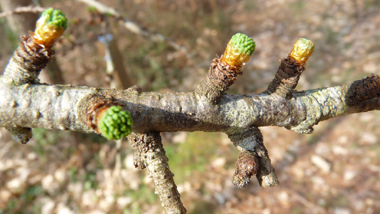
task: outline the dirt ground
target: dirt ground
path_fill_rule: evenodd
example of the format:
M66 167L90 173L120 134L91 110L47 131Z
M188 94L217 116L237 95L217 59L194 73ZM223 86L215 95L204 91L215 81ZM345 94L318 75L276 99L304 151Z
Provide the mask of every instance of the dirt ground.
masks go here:
M296 90L302 90L339 85L379 73L380 67L380 0L337 0L305 1L298 0L236 1L227 0L153 1L149 0L119 1L101 1L153 33L159 33L186 48L186 52L175 49L166 43L152 41L129 31L109 16L101 16L84 4L77 1L61 1L45 0L40 2L44 6L62 10L69 20L69 26L64 37L55 48L57 59L67 84L110 88L110 77L106 75L105 48L97 37L105 33L112 33L115 37L132 82L141 86L144 91L189 91L204 78L212 59L217 55L221 55L230 37L239 31L250 36L256 41L256 51L244 68L244 72L228 93L256 93L264 90L272 79L279 65L279 59L286 57L295 41L302 36L315 42L315 50ZM315 126L313 134L303 135L278 127L261 127L264 139L281 184L271 189L262 189L254 178L247 188L239 189L233 186L231 179L234 172L238 152L224 133L162 133L165 148L183 201L189 213L229 213L234 214L269 213L330 213L339 214L362 213L380 213L380 112L374 111L327 120ZM6 131L0 129L0 213L89 213L93 214L112 213L163 213L151 179L147 177L145 172L133 168L132 148L124 141L107 141L101 136L51 130L33 129L34 138L26 145L15 144ZM4 69L15 47L15 38L4 19L0 17L0 39L5 44L0 51L0 71Z

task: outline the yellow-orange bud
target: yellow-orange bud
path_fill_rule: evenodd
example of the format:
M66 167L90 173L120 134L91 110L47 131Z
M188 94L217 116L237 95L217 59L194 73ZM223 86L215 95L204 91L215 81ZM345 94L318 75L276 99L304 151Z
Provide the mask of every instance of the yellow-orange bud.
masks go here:
M60 36L62 36L64 32L67 27L67 20L64 14L59 10L54 10L53 8L49 8L44 11L41 16L38 20L36 24L36 28L33 37L37 43L44 46L48 48L52 47L54 43L58 40Z
M292 50L288 57L290 57L298 61L303 64L305 63L312 54L314 50L314 45L311 41L304 38L299 38L294 45Z
M248 61L255 49L255 43L252 38L248 37L247 35L239 33L236 33L231 39L228 43L224 53L221 59L221 61L227 63L228 65L239 66Z

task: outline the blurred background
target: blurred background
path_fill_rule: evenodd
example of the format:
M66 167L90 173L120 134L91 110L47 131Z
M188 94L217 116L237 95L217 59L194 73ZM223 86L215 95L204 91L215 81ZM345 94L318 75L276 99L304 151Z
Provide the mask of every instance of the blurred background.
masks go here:
M56 57L41 75L42 82L108 88L125 88L137 83L146 91L191 91L205 77L212 59L222 54L229 39L237 32L245 33L256 41L256 50L244 69L244 73L227 93L256 93L265 89L274 76L282 58L286 58L297 38L304 37L314 41L315 49L297 88L302 90L339 85L375 74L380 70L380 0L327 0L313 1L291 0L172 0L164 1L142 0L100 0L99 2L116 11L101 12L87 1L19 0L1 0L1 11L10 11L21 5L38 5L62 10L70 22L64 36L55 47ZM261 127L266 145L280 181L280 185L271 189L261 189L254 178L246 189L236 189L231 181L238 153L224 133L162 133L163 141L169 159L169 163L188 213L331 213L338 214L361 213L380 213L380 137L379 112L369 112L334 119L320 123L311 135L303 135L278 127ZM100 136L53 130L33 129L33 139L26 145L16 144L5 130L0 130L0 213L58 213L62 214L81 213L101 214L106 213L163 213L158 197L154 193L154 185L146 173L133 168L133 151L126 141L108 141ZM3 70L17 45L20 36L33 29L36 16L33 12L0 17L0 40L2 44L0 51L0 70Z

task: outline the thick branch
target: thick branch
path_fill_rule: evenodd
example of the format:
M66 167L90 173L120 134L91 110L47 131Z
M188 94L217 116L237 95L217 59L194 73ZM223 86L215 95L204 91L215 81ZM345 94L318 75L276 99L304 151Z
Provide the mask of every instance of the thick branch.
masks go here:
M87 87L32 85L11 86L0 82L0 126L12 127L17 126L25 127L70 130L84 132L94 132L94 129L89 126L88 115L87 111L95 104L95 96L98 100L107 97L121 105L126 110L130 111L134 121L134 130L138 132L157 131L187 131L232 132L239 129L254 126L282 126L301 133L312 133L312 126L323 120L349 114L375 110L380 108L380 99L376 97L369 98L353 105L346 104L347 89L350 93L352 83L341 86L317 89L294 93L292 99L287 100L278 96L268 95L267 93L243 95L224 95L219 104L215 105L198 97L194 92L182 93L173 92L164 94L151 92L143 93L131 90L106 90ZM368 90L380 90L376 87Z

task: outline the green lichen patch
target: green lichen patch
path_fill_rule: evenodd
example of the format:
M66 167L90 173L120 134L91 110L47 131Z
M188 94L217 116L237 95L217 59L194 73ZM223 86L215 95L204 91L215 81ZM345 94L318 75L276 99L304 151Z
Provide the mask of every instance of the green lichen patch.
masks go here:
M124 110L123 111L121 106L112 106L104 113L101 119L98 124L98 127L101 134L106 138L110 140L113 139L113 140L117 140L125 137L129 134L130 134L132 129L133 121L131 117L130 112Z

